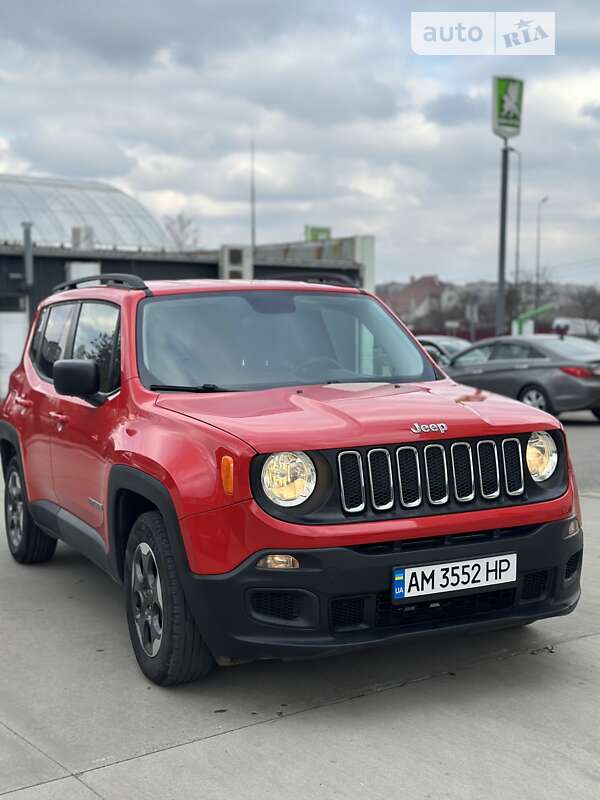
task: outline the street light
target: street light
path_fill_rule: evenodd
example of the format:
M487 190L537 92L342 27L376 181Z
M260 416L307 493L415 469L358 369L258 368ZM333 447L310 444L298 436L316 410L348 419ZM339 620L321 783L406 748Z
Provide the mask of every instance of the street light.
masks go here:
M549 200L549 196L544 196L539 201L537 207L537 222L536 245L536 269L535 292L535 307L538 308L540 301L540 290L541 270L540 263L541 241L541 210L543 205Z
M516 154L518 158L518 175L517 184L516 207L516 232L515 255L514 281L516 290L518 291L520 275L520 247L521 225L521 209L522 187L522 152L511 146L510 151Z

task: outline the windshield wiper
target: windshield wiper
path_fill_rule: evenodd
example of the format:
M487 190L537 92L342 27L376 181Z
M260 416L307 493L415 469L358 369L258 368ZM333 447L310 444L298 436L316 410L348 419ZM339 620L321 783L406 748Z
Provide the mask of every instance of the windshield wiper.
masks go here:
M149 388L153 391L173 391L199 393L228 392L236 391L238 390L225 388L211 383L205 383L197 386L151 384Z

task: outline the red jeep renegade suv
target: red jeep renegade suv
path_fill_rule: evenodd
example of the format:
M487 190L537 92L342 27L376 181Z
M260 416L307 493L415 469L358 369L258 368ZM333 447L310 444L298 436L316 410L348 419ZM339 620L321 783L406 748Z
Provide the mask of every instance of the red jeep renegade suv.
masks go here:
M146 283L132 275L108 275L61 285L38 309L21 363L11 376L8 395L0 408L0 443L5 485L6 530L10 552L20 564L50 560L58 538L77 548L125 586L126 610L133 649L143 672L157 684L172 684L205 676L213 664L260 658L300 657L377 645L426 632L520 625L574 610L579 597L583 542L577 493L562 426L553 417L509 399L470 390L447 378L381 301L359 289L284 282L166 281Z

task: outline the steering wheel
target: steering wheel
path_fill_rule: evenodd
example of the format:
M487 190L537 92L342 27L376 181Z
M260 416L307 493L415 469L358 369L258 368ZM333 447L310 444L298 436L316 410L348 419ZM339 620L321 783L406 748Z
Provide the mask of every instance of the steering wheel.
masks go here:
M297 373L300 378L326 378L327 373L332 369L338 370L343 368L334 358L323 356L310 358L297 368Z

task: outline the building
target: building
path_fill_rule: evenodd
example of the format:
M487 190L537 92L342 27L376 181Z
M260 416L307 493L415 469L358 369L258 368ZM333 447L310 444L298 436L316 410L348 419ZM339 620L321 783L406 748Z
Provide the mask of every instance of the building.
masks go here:
M0 398L4 395L8 375L18 360L28 328L30 316L38 302L52 292L53 287L62 282L95 274L122 272L136 274L147 280L158 279L239 278L308 280L361 286L370 289L374 288L374 236L359 236L313 242L292 242L257 246L254 251L247 245L224 245L217 249L178 253L164 228L137 200L112 186L103 183L0 174ZM33 243L33 277L31 285L27 285L24 266L23 223L30 223Z
M444 315L449 313L459 305L461 298L459 289L451 284L440 281L437 275L427 275L419 278L411 278L410 282L405 284L399 283L384 284L377 287L377 293L395 312L405 323L412 327L417 328L422 324L428 325L435 324L434 319L437 315Z

